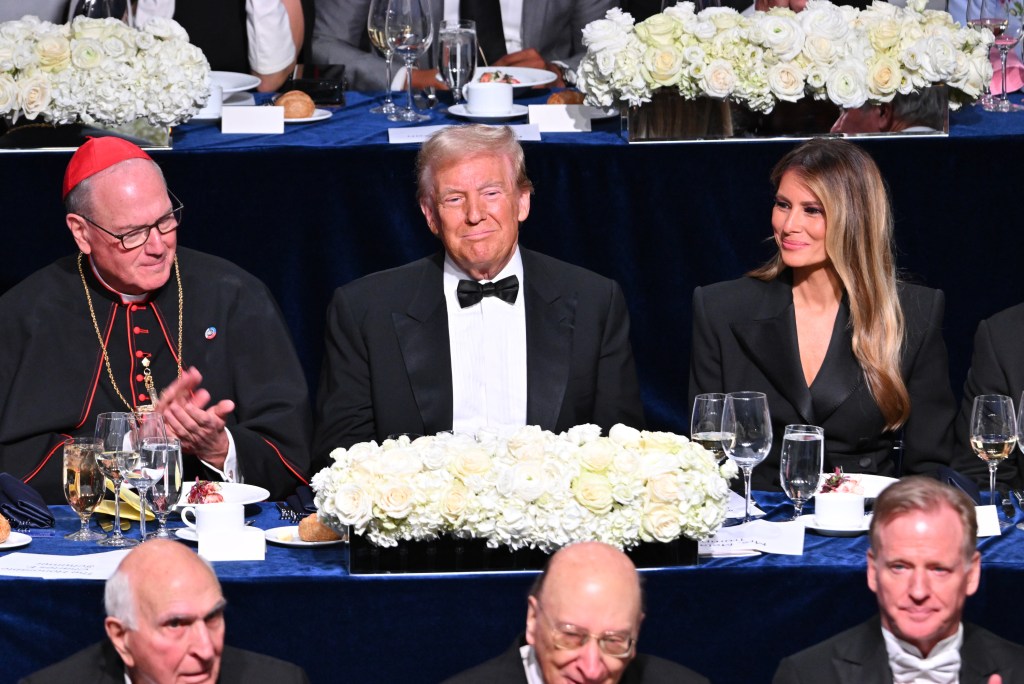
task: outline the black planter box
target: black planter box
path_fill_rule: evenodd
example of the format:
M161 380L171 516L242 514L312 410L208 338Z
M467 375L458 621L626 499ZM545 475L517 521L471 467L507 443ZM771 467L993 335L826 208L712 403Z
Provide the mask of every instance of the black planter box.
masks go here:
M510 550L506 547L488 549L485 541L480 539L455 539L447 537L429 541L402 542L396 547L378 547L362 536L352 534L350 538L349 561L349 574L476 572L542 570L550 555L535 549ZM627 553L638 568L668 567L696 565L698 561L698 543L685 537L670 543L645 543Z

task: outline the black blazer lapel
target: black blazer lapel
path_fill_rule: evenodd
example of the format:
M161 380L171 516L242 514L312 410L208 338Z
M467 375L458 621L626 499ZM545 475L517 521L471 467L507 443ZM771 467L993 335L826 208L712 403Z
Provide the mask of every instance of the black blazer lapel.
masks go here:
M820 426L864 383L863 371L852 351L852 332L850 328L848 302L845 296L838 312L826 357L810 389L813 403L813 413Z
M744 352L778 391L799 413L806 422L814 424L814 409L810 392L807 388L799 358L791 286L786 279L780 278L765 284L765 292L759 307L757 316L751 320L735 322L730 326ZM744 390L749 388L727 388L728 391Z
M521 249L524 272L527 360L527 423L555 430L567 388L573 339L577 292L567 296L559 292L550 273L526 250Z
M405 312L393 312L392 317L412 391L421 414L425 435L451 429L453 422L453 401L451 377L451 364L447 312L443 289L443 252L426 262L417 282L410 284L415 287L413 298Z
M841 684L891 684L892 678L879 618L877 616L862 625L842 643L836 647L832 657L832 663Z

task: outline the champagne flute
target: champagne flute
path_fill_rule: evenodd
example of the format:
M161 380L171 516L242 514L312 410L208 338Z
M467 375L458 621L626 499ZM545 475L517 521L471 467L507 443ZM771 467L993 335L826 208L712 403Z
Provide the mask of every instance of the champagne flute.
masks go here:
M439 66L441 75L452 94L454 105L460 105L463 99L462 87L473 77L477 62L477 46L476 23L471 20L450 21L446 20L441 22L439 34L440 52Z
M148 489L147 494L158 523L158 529L148 537L169 539L173 537L166 526L167 518L171 510L181 498L183 487L183 465L179 439L170 438L165 441L153 440L144 440L144 447L153 451L152 459L153 479L152 487Z
M122 412L100 413L97 417L95 432L96 439L101 443L101 451L98 461L101 469L106 477L112 481L114 486L115 508L114 530L112 535L98 542L98 545L124 548L138 545L138 540L125 538L121 531L120 518L120 492L128 459L132 454L132 446L137 428L133 414Z
M393 51L403 59L406 70L408 89L408 105L389 115L388 119L392 121L419 122L429 120L430 116L416 112L413 95L412 69L416 59L428 49L433 39L433 28L430 4L430 0L390 0L385 29L386 38Z
M734 461L743 473L745 489L745 513L742 522L746 523L752 519L750 514L751 494L751 476L753 468L767 457L772 445L772 428L766 395L760 392L743 391L729 393L726 398L722 422L722 432L734 434L734 440L725 446L728 457Z
M691 418L691 440L699 444L714 454L720 464L726 457L726 445L734 439L734 435L722 431L722 420L726 397L724 393L708 393L696 395Z
M996 474L999 463L1008 457L1016 445L1018 428L1013 402L1010 397L1003 395L979 395L974 398L969 432L971 445L976 454L989 465L990 503L996 505L997 515L999 510L998 494L996 490ZM1000 526L1005 528L1009 523L999 518Z
M783 490L794 504L794 516L790 519L795 520L800 517L804 504L815 494L823 467L824 453L824 429L818 426L806 425L786 425L782 444L780 462L780 482Z
M105 478L97 460L102 444L93 437L77 437L65 441L63 445L63 469L64 477L63 486L66 499L81 521L80 530L67 534L64 538L73 541L94 541L105 539L106 535L89 529L89 520L96 507L103 499L105 492Z
M392 115L398 109L392 99L391 84L393 77L393 61L394 53L387 41L385 31L387 14L390 2L386 0L372 0L367 21L367 30L372 45L384 56L386 65L386 81L384 101L379 105L370 109L369 113Z

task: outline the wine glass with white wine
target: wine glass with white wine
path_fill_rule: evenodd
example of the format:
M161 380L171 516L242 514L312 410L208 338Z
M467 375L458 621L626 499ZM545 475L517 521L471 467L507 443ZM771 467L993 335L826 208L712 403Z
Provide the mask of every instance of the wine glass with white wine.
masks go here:
M386 21L390 0L371 0L367 23L367 31L372 45L384 56L386 67L385 99L381 104L370 109L369 113L391 115L398 109L392 98L391 84L393 79L393 63L394 53L387 41L385 31Z
M691 420L691 440L713 453L719 464L727 457L727 445L734 440L734 434L722 432L722 421L727 394L721 393L706 393L695 396Z
M979 457L988 464L989 474L990 503L996 506L997 514L1000 508L996 483L996 474L999 463L1007 458L1016 445L1018 437L1018 427L1012 398L1004 395L979 395L974 399L970 424L970 440L972 448ZM1007 527L1010 523L1000 518L1000 527Z
M103 445L93 437L77 437L65 441L63 445L63 488L66 499L81 521L80 530L67 534L64 538L73 541L97 541L107 536L89 529L89 520L95 509L104 498L105 490L105 478L97 459Z

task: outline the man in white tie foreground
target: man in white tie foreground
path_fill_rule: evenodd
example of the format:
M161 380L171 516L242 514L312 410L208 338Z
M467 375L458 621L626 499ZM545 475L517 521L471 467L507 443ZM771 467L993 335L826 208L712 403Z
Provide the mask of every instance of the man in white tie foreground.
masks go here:
M977 590L980 577L980 554L976 549L977 526L974 503L960 491L927 477L908 477L888 487L875 501L866 570L869 588L877 595L880 616L781 661L773 684L869 684L874 682L954 684L1006 684L1024 679L1024 649L962 619L964 601Z

